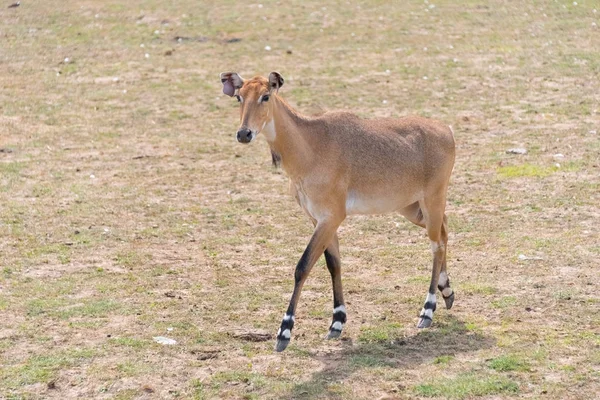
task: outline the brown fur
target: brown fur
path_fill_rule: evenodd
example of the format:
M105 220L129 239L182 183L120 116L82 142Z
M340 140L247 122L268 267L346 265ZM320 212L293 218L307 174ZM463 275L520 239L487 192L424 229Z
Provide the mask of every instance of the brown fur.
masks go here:
M313 222L316 228L310 243L297 268L295 289L288 310L293 316L302 285L311 268L328 246L337 256L337 229L347 215L359 213L367 214L397 211L419 226L424 226L433 245L434 260L430 293L434 293L441 271L446 272L447 224L445 214L446 193L455 158L455 145L451 128L437 121L414 116L397 119L362 119L353 114L345 112L330 112L314 117L303 116L292 108L277 92L284 80L278 73L271 73L269 80L259 76L245 81L237 93L242 98L240 130L249 129L255 135L264 131L272 153L278 156L282 166L289 177L292 194ZM335 297L341 297L341 281L337 275L340 267L331 267ZM418 326L428 326L429 322L422 318ZM258 102L265 95L271 96L267 102Z

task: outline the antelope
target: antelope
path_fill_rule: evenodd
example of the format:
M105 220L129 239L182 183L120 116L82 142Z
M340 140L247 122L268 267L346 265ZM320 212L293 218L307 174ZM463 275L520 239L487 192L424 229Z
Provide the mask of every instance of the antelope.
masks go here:
M268 79L260 76L245 81L237 72L220 73L224 94L238 99L241 123L237 132L237 141L247 145L263 132L271 151L273 163L281 166L289 178L291 193L316 228L295 269L293 294L277 334L275 350L280 353L289 345L295 320L295 314L302 287L316 261L324 254L333 285L333 316L326 339L339 338L347 318L342 288L341 267L337 229L348 215L398 212L411 222L426 229L433 256L431 281L424 305L419 315L418 328L430 328L436 308L436 287L440 290L447 309L453 307L454 295L447 272L446 259L448 228L445 212L447 190L455 158L455 144L451 127L434 120L415 116L401 118L363 119L349 112L330 112L314 117L304 116L292 108L278 93L285 80L278 72L271 72Z

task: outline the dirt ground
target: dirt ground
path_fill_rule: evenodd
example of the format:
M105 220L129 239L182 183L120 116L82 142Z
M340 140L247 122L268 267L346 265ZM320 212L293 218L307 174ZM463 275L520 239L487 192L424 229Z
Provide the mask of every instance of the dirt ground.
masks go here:
M191 1L47 1L0 4L0 397L4 399L275 399L358 399L481 398L600 399L600 298L598 287L600 248L600 7L599 1L482 1L334 2L300 1L251 3ZM274 336L291 295L294 267L311 235L311 225L287 192L287 177L273 167L264 137L245 147L237 143L238 103L222 94L219 73L233 69L246 77L278 70L287 81L279 93L304 114L343 108L366 118L417 114L442 120L455 128L457 159L449 191L449 272L457 296L453 310L437 310L432 328L418 332L415 326L429 283L431 255L425 232L397 215L350 217L339 230L348 318L342 340L325 341L332 305L330 279L323 260L314 268L302 294L292 341L285 353L274 353ZM161 345L153 337L174 338L176 345ZM527 154L506 153L512 148L526 148Z

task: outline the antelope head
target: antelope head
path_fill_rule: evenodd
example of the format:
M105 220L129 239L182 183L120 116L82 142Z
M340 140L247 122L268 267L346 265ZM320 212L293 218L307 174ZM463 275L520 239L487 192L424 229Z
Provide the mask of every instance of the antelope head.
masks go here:
M271 97L283 85L284 81L283 77L277 72L271 72L268 79L258 76L246 81L236 72L226 72L220 74L220 78L223 85L223 93L231 97L235 97L240 104L240 124L236 135L238 142L247 144L253 140L273 118L273 102L269 102Z

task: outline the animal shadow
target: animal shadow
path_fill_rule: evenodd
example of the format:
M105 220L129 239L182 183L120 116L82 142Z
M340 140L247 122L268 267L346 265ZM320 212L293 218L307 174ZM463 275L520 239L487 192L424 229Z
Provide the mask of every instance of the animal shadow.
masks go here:
M323 369L313 374L310 380L295 385L290 391L289 398L298 399L308 399L327 398L328 387L331 383L346 379L362 370L383 367L402 369L410 369L422 364L432 363L439 356L453 356L460 353L467 353L494 346L496 341L492 338L468 329L463 322L451 316L446 316L437 320L435 326L427 330L421 330L415 335L408 337L399 337L391 340L353 343L352 340L344 340L341 349L324 354L318 354L313 356L324 364Z

